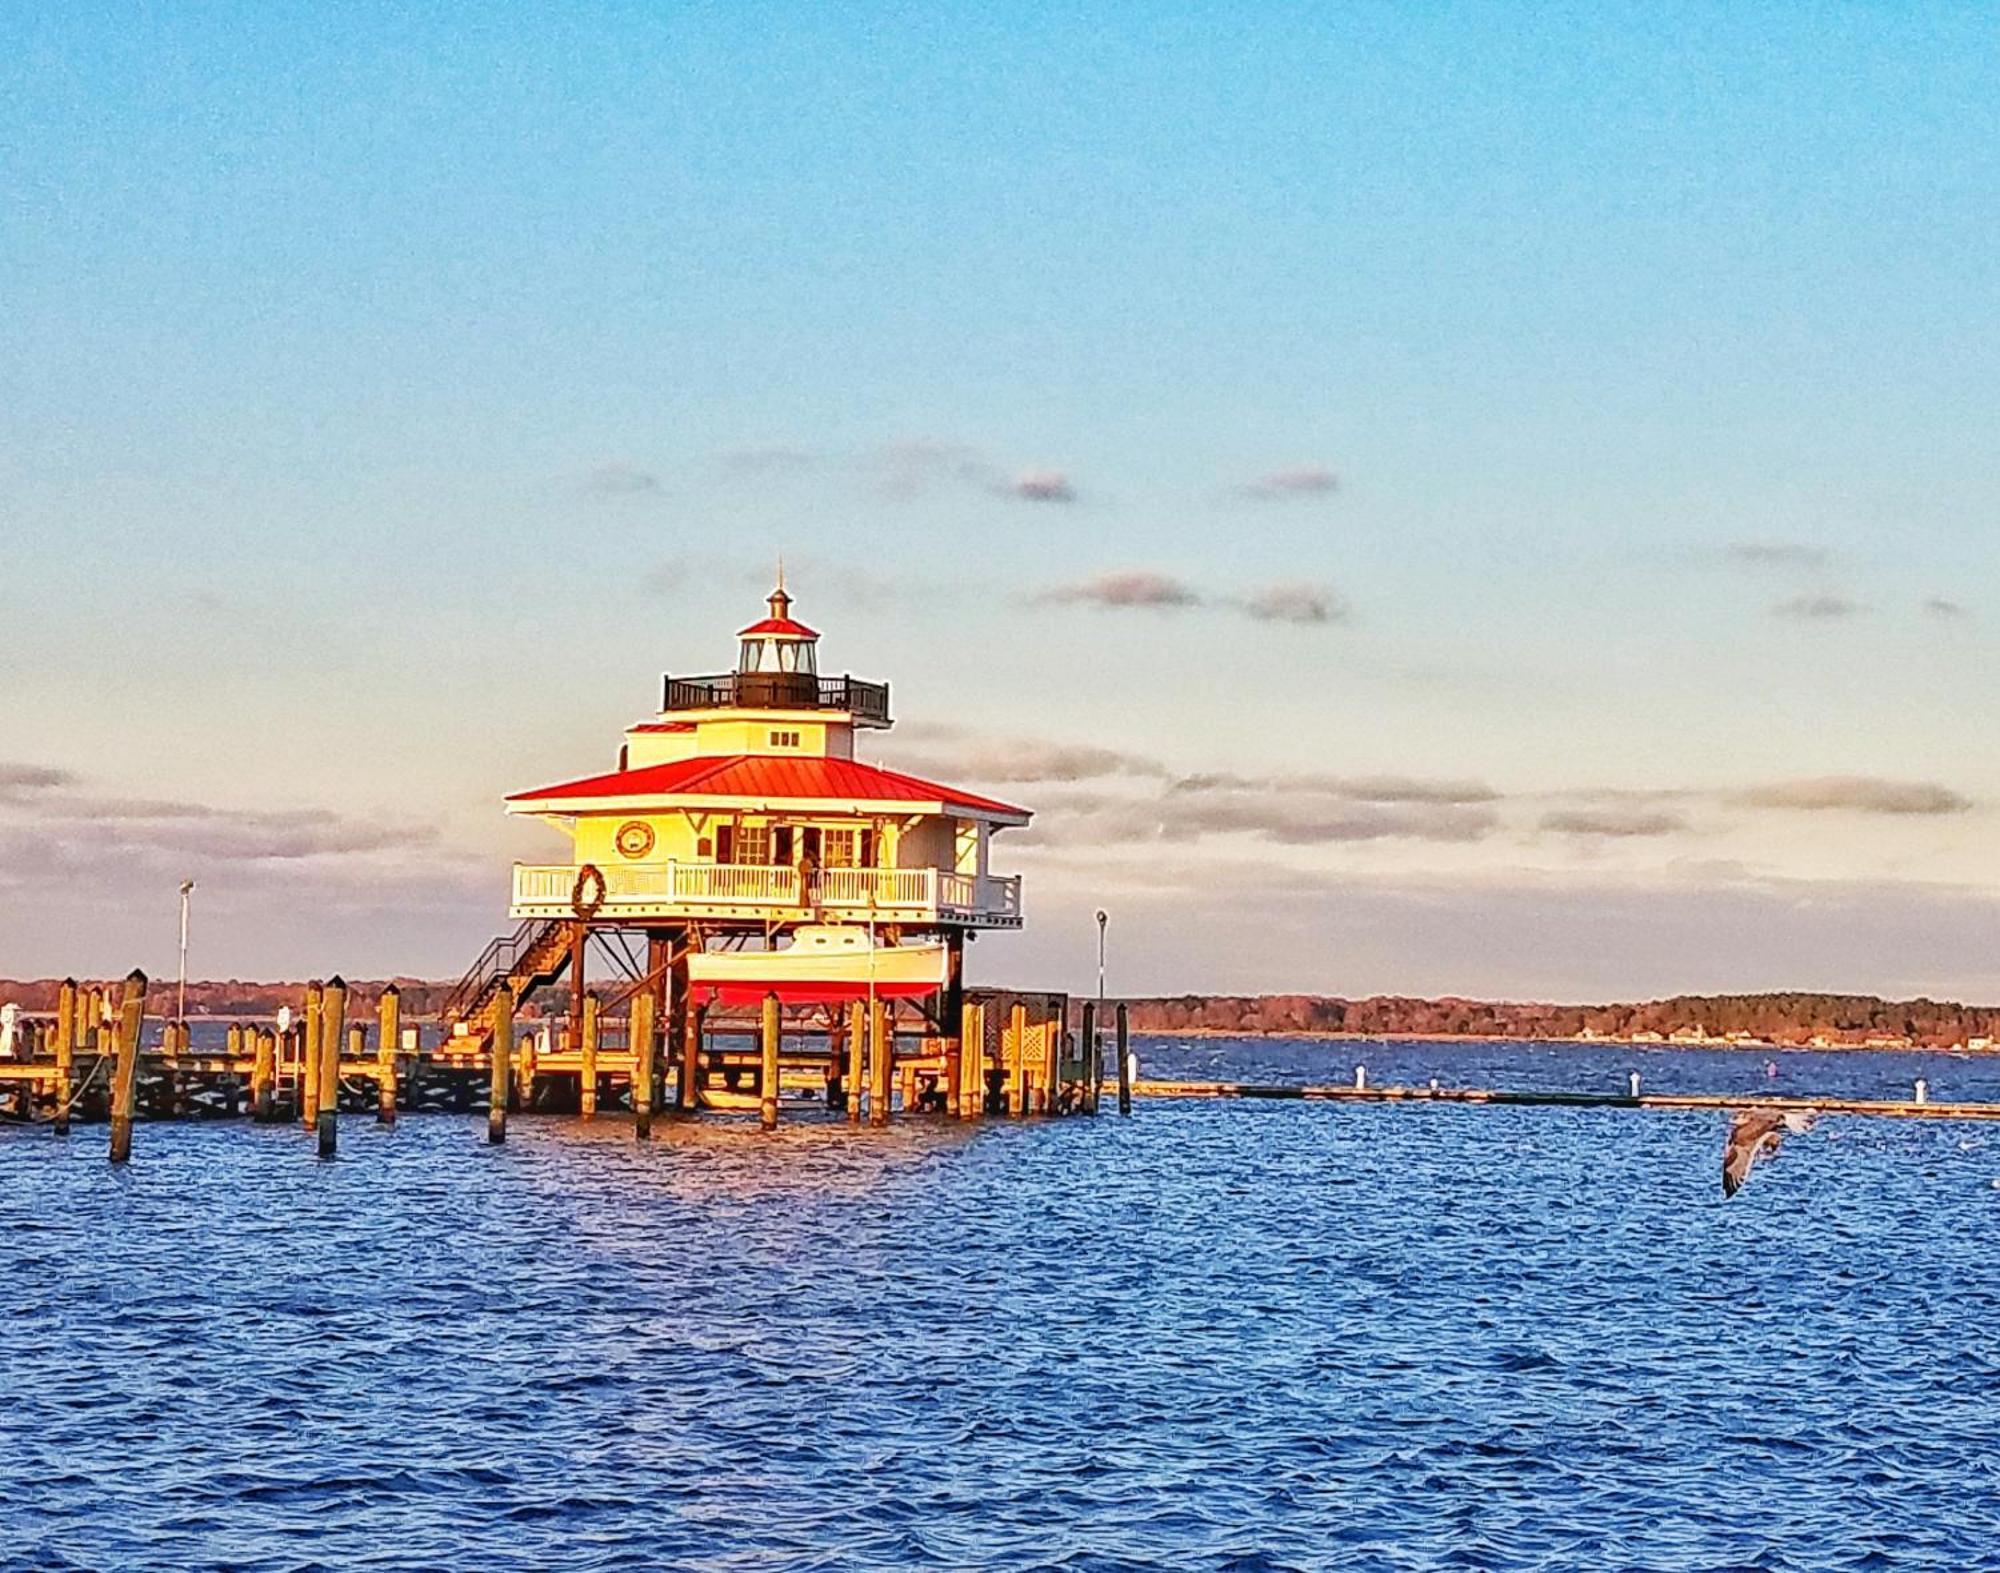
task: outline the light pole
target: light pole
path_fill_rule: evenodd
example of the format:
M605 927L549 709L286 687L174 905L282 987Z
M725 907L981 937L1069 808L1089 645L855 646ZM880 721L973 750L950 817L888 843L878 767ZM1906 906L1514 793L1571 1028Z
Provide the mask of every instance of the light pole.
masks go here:
M1098 984L1097 993L1098 1013L1101 1022L1105 1000L1106 950L1106 929L1108 922L1108 912L1101 908L1096 911L1095 916L1098 929Z
M189 933L190 898L196 883L191 879L184 879L179 886L180 902L179 970L177 1010L176 1021L185 1024L185 1006Z

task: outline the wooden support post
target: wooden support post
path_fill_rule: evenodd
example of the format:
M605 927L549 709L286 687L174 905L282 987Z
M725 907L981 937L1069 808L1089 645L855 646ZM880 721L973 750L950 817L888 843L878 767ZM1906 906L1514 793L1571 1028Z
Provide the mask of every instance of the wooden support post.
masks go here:
M512 983L503 979L496 989L490 1009L490 1059L488 1133L488 1144L499 1144L505 1141L514 1040L514 1001Z
M665 990L660 1019L664 1028L661 1061L656 1083L656 1104L664 1103L666 1075L669 1065L685 1041L689 1010L689 937L684 931L668 937L667 972L662 984ZM680 1090L676 1086L676 1107L680 1105Z
M960 1019L960 1039L962 1059L960 1093L960 1118L970 1120L984 1117L986 1098L985 1047L985 1020L983 1007L976 1004L965 1004Z
M889 1002L878 998L875 1002L870 1025L870 1103L869 1116L871 1124L881 1125L889 1122L894 1052L893 1020Z
M847 1050L847 1118L850 1123L858 1123L862 1116L864 1069L868 1031L867 1008L865 1002L857 1000L850 1005Z
M1053 1116L1056 1111L1056 1098L1062 1092L1062 1018L1049 1014L1045 1004L1042 1019L1042 1091L1036 1095L1036 1112Z
M771 992L763 1000L761 1031L760 1106L760 1123L765 1131L775 1130L778 1121L779 1059L781 1028L781 1008L777 993Z
M396 1119L399 1075L398 1054L401 1036L400 1015L400 989L392 982L384 988L378 1000L377 1087L377 1119L380 1124L393 1125Z
M1080 1055L1084 1081L1081 1106L1085 1113L1094 1115L1097 1111L1100 1074L1096 1006L1095 1001L1087 1001L1082 1005Z
M110 1160L115 1163L127 1162L130 1158L137 1079L139 1041L143 1022L147 979L143 972L135 969L123 983L111 1093L110 1142Z
M917 1071L914 1063L906 1062L897 1068L896 1078L898 1086L899 1106L905 1115L915 1113L917 1105Z
M316 1129L319 1107L323 984L316 980L308 984L303 1005L302 1046L297 1080L299 1116L306 1129Z
M944 1036L946 1113L960 1118L965 1087L963 1023L965 1016L963 969L965 938L963 929L952 929L947 936L947 968L945 984L939 1000L939 1029Z
M579 1045L579 1115L585 1119L594 1118L597 1111L598 1093L598 1075L597 1062L600 1027L601 1004L597 996L586 994L582 1004Z
M1131 1064L1129 1051L1128 1016L1127 1004L1120 1002L1116 1008L1116 1022L1115 1045L1118 1063L1118 1098L1120 1115L1131 1114L1132 1094Z
M56 1101L54 1115L54 1127L56 1135L67 1135L70 1127L71 1090L76 1006L76 985L73 979L65 979L59 992L54 1051L56 1070Z
M342 1051L346 1036L346 984L337 974L326 984L321 1003L319 1084L316 1126L318 1155L324 1160L336 1156L338 1107Z
M102 1003L99 991L93 987L86 987L80 997L80 1009L77 1024L77 1047L85 1052L102 1053L100 1032Z
M565 1025L568 1049L581 1053L583 1021L588 996L585 978L588 924L580 920L572 925L569 968L570 974L570 1006Z
M677 1104L685 1112L692 1113L698 1111L700 1062L704 1041L707 1006L696 1003L687 1010L685 1042L682 1049L681 1066L676 1089Z
M651 990L642 989L630 1000L628 1033L633 1056L631 1099L637 1140L650 1138L653 1112L653 1074L655 1055L655 1002Z
M252 1118L259 1123L269 1123L274 1117L273 1105L276 1075L276 1033L254 1029L254 1062L251 1077L251 1098Z
M1007 1033L1008 1047L1002 1058L1007 1066L1007 1092L1008 1112L1011 1117L1024 1117L1030 1110L1030 1065L1027 1041L1026 1006L1017 1000L1010 1009Z

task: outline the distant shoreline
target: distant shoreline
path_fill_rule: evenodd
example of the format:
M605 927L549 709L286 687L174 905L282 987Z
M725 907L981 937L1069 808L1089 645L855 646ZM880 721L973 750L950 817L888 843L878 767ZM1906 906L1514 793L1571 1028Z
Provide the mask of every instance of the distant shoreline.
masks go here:
M1981 1057L2000 1054L2000 1046L1992 1045L1842 1042L1781 1042L1765 1040L1682 1040L1599 1036L1591 1038L1494 1033L1386 1032L1315 1030L1190 1028L1131 1028L1134 1037L1198 1040L1270 1039L1313 1042L1454 1043L1546 1044L1573 1048L1626 1047L1644 1050L1711 1050L1733 1052L1782 1052L1946 1053Z

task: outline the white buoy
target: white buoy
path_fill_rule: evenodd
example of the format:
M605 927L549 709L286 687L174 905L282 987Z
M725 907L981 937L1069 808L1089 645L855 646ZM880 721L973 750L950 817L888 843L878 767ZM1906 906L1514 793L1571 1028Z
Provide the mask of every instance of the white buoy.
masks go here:
M1927 1103L1928 1087L1927 1080L1918 1077L1914 1084L1914 1101L1919 1104Z
M1129 1068L1129 1079L1135 1083L1140 1079L1140 1060L1136 1051L1128 1048L1127 1055L1127 1061Z
M1357 1090L1363 1090L1366 1086L1366 1066L1357 1063L1354 1074L1354 1085Z
M1628 1095L1636 1099L1640 1094L1640 1076L1637 1071L1628 1072Z
M1430 1090L1433 1095L1437 1094L1439 1090L1439 1079L1434 1077L1430 1081Z

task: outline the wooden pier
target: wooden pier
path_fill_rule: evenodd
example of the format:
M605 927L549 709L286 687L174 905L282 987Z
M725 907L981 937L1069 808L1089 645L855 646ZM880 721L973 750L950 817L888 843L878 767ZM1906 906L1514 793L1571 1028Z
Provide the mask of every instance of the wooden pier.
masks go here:
M231 1021L222 1046L196 1049L188 1024L146 1015L147 979L137 971L118 984L63 984L55 1011L23 1017L14 1056L0 1060L0 1119L49 1125L62 1134L76 1121L109 1123L113 1159L129 1157L135 1121L240 1117L263 1123L296 1122L312 1133L320 1156L336 1156L340 1114L370 1114L386 1125L404 1113L484 1114L488 1140L503 1141L511 1113L571 1114L587 1120L625 1112L643 1140L660 1116L736 1111L757 1113L766 1129L808 1105L875 1124L918 1115L967 1120L1096 1112L1101 1067L1071 1023L1067 995L964 989L955 1033L907 1004L877 1001L874 1010L785 1009L774 996L754 1011L691 1007L665 1032L650 986L586 997L572 1017L531 1020L506 985L494 990L479 1021L443 1031L403 1019L398 989L386 986L371 1014L350 1016L348 987L338 977L308 986L287 1016Z

